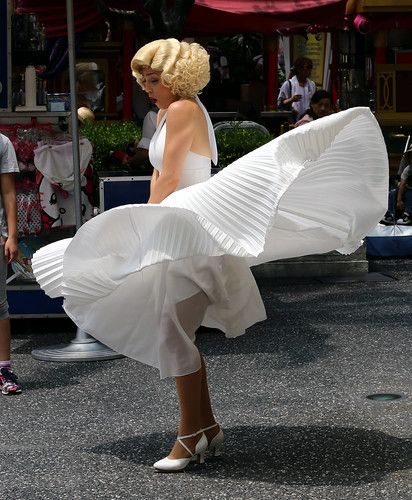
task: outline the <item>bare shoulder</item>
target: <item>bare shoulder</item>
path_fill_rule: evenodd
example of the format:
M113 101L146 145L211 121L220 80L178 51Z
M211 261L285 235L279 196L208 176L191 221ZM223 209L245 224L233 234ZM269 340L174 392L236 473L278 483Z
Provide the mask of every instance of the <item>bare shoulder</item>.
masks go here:
M168 106L168 111L172 111L173 112L177 111L182 112L194 112L198 109L198 105L197 104L194 100L190 99L180 99L176 101L175 101Z
M181 99L174 102L168 107L168 120L170 117L173 121L175 120L182 121L194 119L197 115L200 110L198 106L195 101L188 99Z

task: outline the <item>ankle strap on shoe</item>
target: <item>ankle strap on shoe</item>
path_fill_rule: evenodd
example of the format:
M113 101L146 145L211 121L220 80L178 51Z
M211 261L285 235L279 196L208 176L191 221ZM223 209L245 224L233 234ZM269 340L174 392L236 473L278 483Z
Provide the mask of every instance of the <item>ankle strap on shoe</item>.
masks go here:
M217 423L214 424L208 427L204 428L201 429L202 432L209 430L217 426L219 426L219 424Z
M177 436L177 438L178 440L187 438L194 437L199 434L203 432L203 429L200 429L200 430L192 434L188 435L181 436Z
M194 437L198 435L204 431L200 430L195 433L188 435L183 436L179 436L178 435L177 440L182 447L186 449L186 450L190 455L192 458L195 454L183 443L182 439L184 439Z

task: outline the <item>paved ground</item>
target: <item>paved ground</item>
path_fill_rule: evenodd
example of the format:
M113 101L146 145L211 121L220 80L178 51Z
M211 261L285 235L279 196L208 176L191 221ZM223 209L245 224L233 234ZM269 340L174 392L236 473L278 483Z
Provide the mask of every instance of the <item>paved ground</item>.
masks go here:
M127 359L102 362L74 363L51 363L36 361L30 355L32 348L71 339L74 330L68 321L14 321L13 354L16 368L25 387L24 395L0 399L1 464L0 495L1 500L188 499L340 499L382 499L399 500L412 498L411 477L408 466L411 455L410 379L409 375L412 290L412 273L401 273L397 280L381 281L384 277L375 274L375 281L361 282L322 283L318 281L265 283L260 286L270 318L236 340L226 340L218 332L208 331L199 334L199 346L206 356L216 412L224 428L227 440L223 459L176 474L157 474L150 465L167 452L175 436L176 410L172 381L159 382L156 370ZM376 402L365 398L369 393L398 392L404 398L391 402Z

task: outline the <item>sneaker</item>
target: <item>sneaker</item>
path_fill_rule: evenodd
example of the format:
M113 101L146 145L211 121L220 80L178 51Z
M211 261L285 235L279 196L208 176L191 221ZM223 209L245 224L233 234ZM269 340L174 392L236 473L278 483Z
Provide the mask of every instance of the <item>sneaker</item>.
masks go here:
M4 395L18 394L22 392L22 388L17 381L17 377L10 368L4 368L6 367L0 369L0 385L1 393Z
M397 224L402 225L412 225L412 220L411 215L405 212L400 219L397 220Z
M387 212L380 222L382 224L387 225L391 225L395 224L395 219L393 215L391 213Z

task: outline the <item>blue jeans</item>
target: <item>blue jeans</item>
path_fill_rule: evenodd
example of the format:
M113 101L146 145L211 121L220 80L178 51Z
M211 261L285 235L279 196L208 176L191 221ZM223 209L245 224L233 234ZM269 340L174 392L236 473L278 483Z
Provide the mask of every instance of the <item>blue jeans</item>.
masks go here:
M396 205L397 201L398 188L389 191L388 202L388 211L393 215L395 215L397 211ZM412 215L412 188L406 188L405 190L403 199L405 207L404 206L404 211Z

